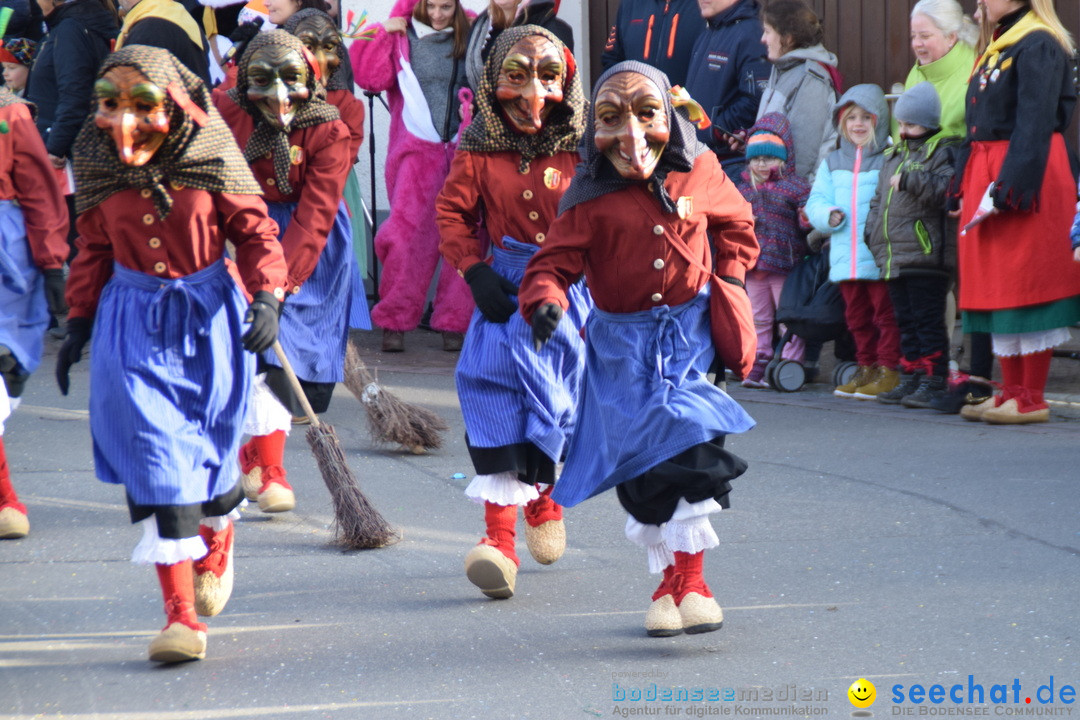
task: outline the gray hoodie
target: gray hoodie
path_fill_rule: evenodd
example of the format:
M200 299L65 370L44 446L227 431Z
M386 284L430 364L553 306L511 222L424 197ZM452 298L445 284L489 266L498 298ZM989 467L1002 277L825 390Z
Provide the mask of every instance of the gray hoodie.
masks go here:
M837 96L830 73L822 64L836 67L837 57L818 44L813 46L792 50L775 61L758 109L758 119L770 112L779 112L787 116L791 125L795 150L795 171L812 183L816 170L829 151L836 147L837 133L831 121L831 111Z

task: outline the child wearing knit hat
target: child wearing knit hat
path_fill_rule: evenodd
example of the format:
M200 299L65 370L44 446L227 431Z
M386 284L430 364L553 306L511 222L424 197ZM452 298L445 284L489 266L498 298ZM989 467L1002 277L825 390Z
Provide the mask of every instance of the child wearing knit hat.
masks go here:
M900 141L885 152L885 160L867 219L866 240L887 287L900 333L901 369L900 383L893 389L875 396L879 402L926 409L945 394L948 371L949 339L945 324L946 296L953 282L956 263L956 221L948 216L946 208L946 189L953 175L956 152L961 139L939 132L941 103L933 84L924 81L903 92L893 111L900 128Z
M774 355L773 344L776 309L784 282L788 274L807 255L806 232L809 228L802 211L810 191L810 185L788 163L789 158L794 159L794 148L788 119L781 113L768 113L760 118L750 131L746 141L747 168L737 180L737 187L752 205L755 221L755 231L761 250L756 267L747 273L745 285L753 310L758 340L758 349L754 365L742 384L749 388L766 388L765 368ZM784 347L781 357L801 362L805 348L802 339L793 337Z
M3 69L3 85L17 97L24 97L30 70L37 45L31 40L25 38L11 37L4 39L0 49L0 63Z

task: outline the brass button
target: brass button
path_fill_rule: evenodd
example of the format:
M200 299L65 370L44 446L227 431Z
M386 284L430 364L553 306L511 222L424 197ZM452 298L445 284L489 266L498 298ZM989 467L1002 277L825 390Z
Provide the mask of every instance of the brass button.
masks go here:
M525 175L529 174L531 170L531 166L527 166L523 169L519 169L519 173L523 175Z
M142 217L142 222L147 225L154 223L154 218L152 214L148 213Z
M285 296L285 292L283 288L279 287L274 289L273 293L274 297L278 300L283 300Z
M178 182L174 181L170 181L170 186L173 190L177 191L181 191L185 189L184 185Z
M523 191L522 196L524 199L528 200L532 199L534 194L532 190L528 189L527 189Z
M263 157L268 160L271 159L272 159L272 154L271 152L267 152Z
M156 237L151 237L148 242L149 247L156 249L160 247L162 243L160 238Z
M664 228L660 225L655 225L652 230L654 234L659 236L660 235L664 234Z
M534 221L539 219L539 213L536 211L530 211L528 214L529 219Z
M139 191L142 198L150 198L153 192L149 189L145 189L145 188Z
M292 294L296 294L300 292L301 287L299 285L295 285L292 290Z
M546 235L543 233L538 233L535 235L535 239L538 244L542 244L546 239Z
M653 262L653 267L658 270L663 269L665 265L664 259L658 258Z
M651 297L652 302L660 302L663 298L662 294L658 293L654 293Z
M166 272L166 264L163 262L156 262L153 268L156 273L160 274Z
M652 192L656 191L655 190L655 183L653 182L649 182L647 186L649 191Z
M273 177L265 179L265 184L272 187L276 185L276 181Z

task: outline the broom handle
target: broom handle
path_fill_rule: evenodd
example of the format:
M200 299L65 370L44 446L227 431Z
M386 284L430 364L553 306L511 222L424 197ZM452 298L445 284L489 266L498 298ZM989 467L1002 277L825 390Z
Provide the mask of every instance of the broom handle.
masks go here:
M278 340L275 339L272 347L288 378L294 392L302 406L313 427L317 428L321 426L317 415L312 408L308 400L300 382L295 373Z

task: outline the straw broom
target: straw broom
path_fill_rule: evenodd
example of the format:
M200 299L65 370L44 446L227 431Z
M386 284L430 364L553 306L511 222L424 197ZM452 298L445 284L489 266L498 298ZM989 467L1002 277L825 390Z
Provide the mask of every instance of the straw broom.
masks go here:
M296 375L279 342L275 340L273 348L287 376L294 391L310 421L306 436L324 481L330 492L333 501L335 516L333 528L335 543L347 550L368 549L383 547L397 542L401 537L399 532L390 526L364 495L348 466L338 438L333 427L320 421L310 404Z
M442 433L448 429L447 424L436 414L426 409L403 401L379 385L365 365L353 343L349 341L346 353L344 384L363 405L367 414L370 434L376 442L397 443L415 454L423 454L426 450L439 448L442 444Z

